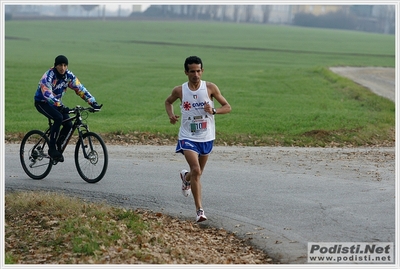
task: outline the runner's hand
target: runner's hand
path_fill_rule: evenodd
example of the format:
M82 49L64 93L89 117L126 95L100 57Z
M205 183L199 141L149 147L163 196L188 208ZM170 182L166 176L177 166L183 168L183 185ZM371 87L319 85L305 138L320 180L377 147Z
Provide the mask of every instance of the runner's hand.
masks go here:
M174 123L178 122L178 120L180 116L178 115L172 115L174 116L170 117L170 123L172 124L176 124Z

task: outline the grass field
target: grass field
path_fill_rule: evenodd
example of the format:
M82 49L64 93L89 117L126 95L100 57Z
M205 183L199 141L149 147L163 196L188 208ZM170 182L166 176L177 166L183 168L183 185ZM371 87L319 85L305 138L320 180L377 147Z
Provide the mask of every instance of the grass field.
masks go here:
M69 67L99 102L104 104L102 112L91 116L88 120L91 130L103 134L141 132L175 137L178 131L178 125L170 125L164 106L164 101L174 87L188 80L183 71L184 58L191 55L199 55L204 61L203 79L216 83L233 108L231 114L217 116L217 143L253 145L317 146L338 145L365 145L394 140L395 116L395 103L376 95L356 84L329 71L330 66L395 66L395 36L349 31L264 25L198 22L103 21L6 21L5 29L5 134L23 133L33 128L45 129L47 122L33 107L33 96L40 78L53 63L55 56L65 54L69 59ZM62 100L70 107L85 103L71 91ZM179 112L177 103L174 112Z

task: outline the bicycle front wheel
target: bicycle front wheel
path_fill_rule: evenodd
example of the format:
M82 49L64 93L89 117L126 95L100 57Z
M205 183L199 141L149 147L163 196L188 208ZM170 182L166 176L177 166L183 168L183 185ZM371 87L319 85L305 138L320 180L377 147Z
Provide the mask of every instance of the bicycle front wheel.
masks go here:
M21 143L20 148L20 161L24 171L27 175L33 179L38 180L45 178L51 170L52 166L52 162L50 158L47 153L48 149L49 141L48 137L41 131L37 130L32 130L27 133L24 137Z
M101 180L104 176L106 172L108 164L108 154L106 146L102 138L98 134L91 132L86 132L78 141L75 148L75 164L78 172L82 179L89 183L95 183Z

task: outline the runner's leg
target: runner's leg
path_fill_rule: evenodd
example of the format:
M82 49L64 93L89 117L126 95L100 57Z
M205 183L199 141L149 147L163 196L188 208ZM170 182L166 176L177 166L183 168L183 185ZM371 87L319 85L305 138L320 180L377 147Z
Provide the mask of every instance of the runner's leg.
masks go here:
M186 181L190 181L192 194L195 202L196 210L202 208L202 194L201 183L200 179L204 168L208 159L208 155L199 157L198 153L190 150L184 150L184 155L187 162L190 168L189 172L186 176Z

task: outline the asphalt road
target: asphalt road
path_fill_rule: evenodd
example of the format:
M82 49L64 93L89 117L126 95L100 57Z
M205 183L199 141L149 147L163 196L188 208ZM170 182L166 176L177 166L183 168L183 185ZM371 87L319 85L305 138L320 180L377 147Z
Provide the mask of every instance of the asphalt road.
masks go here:
M265 250L273 257L284 263L297 264L306 263L308 242L395 242L395 167L394 148L319 149L315 148L233 147L215 147L202 178L203 186L203 203L208 220L203 224L236 232L238 236L249 239L252 243ZM195 211L192 196L186 198L181 194L179 172L182 168L187 168L183 156L174 153L174 146L108 146L110 163L106 176L96 184L85 183L79 176L74 166L72 146L66 149L66 162L55 165L49 176L42 180L32 180L25 175L19 162L18 151L19 144L5 144L5 190L54 190L85 197L93 201L105 201L114 205L132 208L143 208L194 221Z

